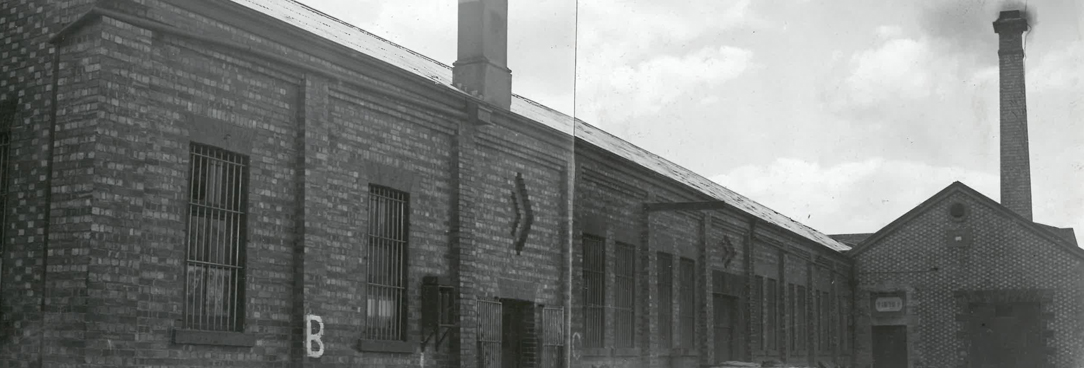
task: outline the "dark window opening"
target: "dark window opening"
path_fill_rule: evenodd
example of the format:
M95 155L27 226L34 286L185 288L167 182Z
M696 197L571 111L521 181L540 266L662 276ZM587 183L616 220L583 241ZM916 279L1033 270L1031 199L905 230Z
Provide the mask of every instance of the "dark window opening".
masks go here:
M672 293L673 281L673 261L672 256L666 253L660 252L657 255L658 272L657 285L659 298L658 311L659 341L660 348L668 348L672 347L673 341L673 297Z
M696 333L695 329L696 317L695 297L696 283L696 263L692 259L684 258L680 258L680 277L679 320L679 344L682 348L693 349Z
M605 302L606 288L605 282L606 272L605 263L606 257L604 239L598 237L585 235L583 239L583 265L582 270L583 274L584 308L584 348L600 348L604 346L605 326L605 316L606 306Z
M634 346L636 337L635 304L636 265L635 258L635 247L629 244L617 243L615 249L615 296L614 300L615 334L615 348L630 348Z

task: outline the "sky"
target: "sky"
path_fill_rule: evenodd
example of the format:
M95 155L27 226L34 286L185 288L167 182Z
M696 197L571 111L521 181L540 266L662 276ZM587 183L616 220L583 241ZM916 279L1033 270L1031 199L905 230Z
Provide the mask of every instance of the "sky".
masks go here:
M1026 10L1032 26L1025 39L1025 60L1035 222L1077 229L1078 243L1084 244L1084 7L1075 0L1029 0L1025 2L969 0L837 0L691 0L662 2L655 0L509 0L509 59L514 92L576 117L698 173L824 233L873 233L957 180L999 201L999 138L997 38L991 25L1000 10ZM456 57L456 1L447 0L300 0L307 5L451 66Z

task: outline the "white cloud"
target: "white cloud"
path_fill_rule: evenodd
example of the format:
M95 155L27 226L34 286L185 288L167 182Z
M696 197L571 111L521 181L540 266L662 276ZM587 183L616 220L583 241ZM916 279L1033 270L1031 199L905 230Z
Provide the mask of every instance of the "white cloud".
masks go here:
M624 123L627 119L657 112L665 105L687 99L694 103L711 100L702 95L696 96L695 87L711 86L734 78L748 68L752 57L752 51L730 46L720 46L717 40L712 47L690 46L721 31L738 27L760 28L774 26L750 10L751 0L690 0L677 7L651 0L599 0L580 3L576 91L577 116L589 122L602 126Z
M998 178L994 174L952 167L944 167L909 161L874 158L826 167L799 159L781 158L765 166L748 165L736 168L727 173L713 177L712 180L753 199L790 217L827 233L850 233L875 232L953 182L959 181L997 200Z
M933 79L930 72L931 59L928 45L917 40L909 39L892 39L875 49L859 51L851 57L853 72L846 78L844 83L849 90L850 101L862 105L867 105L891 99L916 99L928 97L931 93Z
M876 28L877 35L883 39L892 39L897 37L902 34L902 30L899 26L889 25L883 25Z
M649 59L638 64L630 66L618 66L597 81L606 94L606 98L587 102L592 109L600 109L611 106L623 106L620 110L610 111L607 117L620 119L630 116L638 116L656 113L682 96L703 87L723 83L738 76L748 68L752 58L752 51L726 46L705 48L681 57L667 55ZM584 77L589 80L594 78Z
M1084 46L1073 43L1064 47L1053 49L1045 54L1041 54L1037 57L1033 56L1028 61L1035 60L1035 66L1027 68L1027 77L1028 89L1036 91L1073 89L1078 92L1084 89Z

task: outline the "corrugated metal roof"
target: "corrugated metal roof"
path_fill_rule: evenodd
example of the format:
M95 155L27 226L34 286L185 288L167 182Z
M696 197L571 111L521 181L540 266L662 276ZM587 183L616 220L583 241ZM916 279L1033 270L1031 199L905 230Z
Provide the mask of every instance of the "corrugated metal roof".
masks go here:
M391 42L298 2L290 0L230 0L239 4L294 26L428 79L452 89L452 71L449 66ZM836 251L846 251L849 247L821 233L691 171L608 133L596 127L577 120L575 135L583 140L696 189L712 197L725 202L770 223L774 224ZM572 118L521 96L514 95L511 107L513 112L564 132L570 131Z

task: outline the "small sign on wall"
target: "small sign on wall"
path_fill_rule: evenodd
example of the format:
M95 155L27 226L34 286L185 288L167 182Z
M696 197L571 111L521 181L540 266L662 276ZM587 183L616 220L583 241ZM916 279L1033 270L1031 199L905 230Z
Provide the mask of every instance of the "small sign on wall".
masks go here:
M902 311L903 307L903 300L899 297L894 296L890 297L879 297L874 300L875 310L878 312L898 312Z
M905 312L906 296L904 292L874 292L870 294L870 302L874 317L895 317L902 316Z

